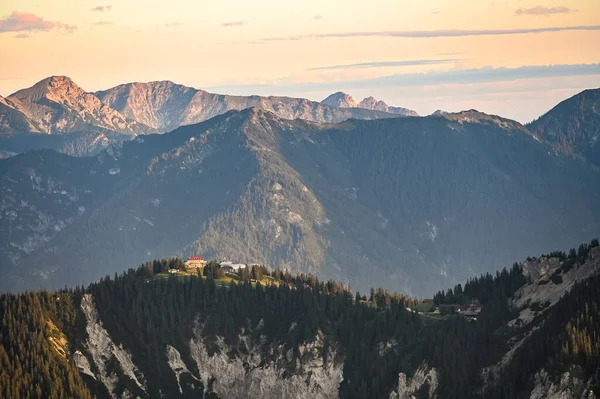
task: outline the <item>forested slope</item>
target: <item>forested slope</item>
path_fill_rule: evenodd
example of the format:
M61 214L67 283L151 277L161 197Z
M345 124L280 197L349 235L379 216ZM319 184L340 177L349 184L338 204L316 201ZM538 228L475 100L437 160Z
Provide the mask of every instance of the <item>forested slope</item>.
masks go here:
M598 389L598 300L600 249L596 239L573 256L556 252L540 259L557 263L547 274L535 279L530 263L518 264L493 276L483 275L435 296L434 303L481 303L482 311L474 322L461 315L435 316L405 310L419 305L419 301L379 289L365 295L348 291L347 286L332 281L322 282L310 275L298 275L256 267L226 277L211 266L201 275L163 275L164 270L181 267L182 262L174 259L150 262L114 278L104 278L85 289L1 295L0 395L10 398L55 394L53 397L162 397L242 397L397 398L405 394L443 398L504 398L529 397L530 392L545 392L539 376L559 380L566 371L573 375L566 397ZM514 305L522 293L534 290L553 292L556 302L545 306L529 302L519 307ZM536 311L534 320L514 323L532 308ZM406 383L421 377L420 383Z
M252 263L344 281L363 291L375 285L420 296L463 280L475 274L493 271L533 253L540 253L583 240L600 230L600 174L577 161L556 155L518 123L472 111L440 117L387 119L372 121L349 121L335 125L320 125L299 120L287 121L259 108L230 113L162 135L143 136L90 158L72 158L48 152L31 152L0 161L0 238L0 265L5 276L0 285L5 290L85 284L148 259L196 255Z

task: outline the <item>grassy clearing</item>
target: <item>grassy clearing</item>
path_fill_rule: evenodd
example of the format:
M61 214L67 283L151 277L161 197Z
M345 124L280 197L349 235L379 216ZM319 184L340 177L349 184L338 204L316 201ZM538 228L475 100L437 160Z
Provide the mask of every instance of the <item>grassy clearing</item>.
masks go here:
M417 304L412 307L412 309L418 311L416 312L428 313L431 309L433 307L433 303L432 301L428 301L426 302L422 302Z

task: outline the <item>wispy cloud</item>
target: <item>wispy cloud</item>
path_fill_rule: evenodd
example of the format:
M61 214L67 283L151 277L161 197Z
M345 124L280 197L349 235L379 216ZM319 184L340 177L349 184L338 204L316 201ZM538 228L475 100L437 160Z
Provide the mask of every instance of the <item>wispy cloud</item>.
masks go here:
M56 23L55 24L56 30L60 31L58 32L68 33L72 33L76 31L77 29L77 27L73 25L58 22Z
M319 14L316 15L312 18L315 20L320 20L324 19L324 16Z
M169 22L171 23L166 23L164 26L168 28L177 27L182 26L184 24L181 22Z
M412 66L425 65L434 65L452 63L462 60L460 59L435 59L433 60L416 60L394 61L382 61L348 64L337 65L320 67L311 68L310 70L331 70L342 69L365 68L394 67Z
M102 5L92 8L91 10L95 12L106 12L112 10L112 5Z
M19 39L24 39L29 38L29 35L24 33L20 33L22 34L18 34L14 36L14 38Z
M246 22L244 21L231 21L220 24L223 27L237 27L245 25Z
M519 16L525 15L542 16L548 16L556 14L563 14L577 11L563 6L552 7L548 7L540 5L532 8L524 9L516 9L515 14Z
M592 76L600 75L600 64L565 64L559 65L522 66L517 68L489 67L483 68L440 72L397 74L375 78L355 80L328 82L311 82L252 85L223 86L208 88L212 90L227 90L248 91L271 90L276 88L279 92L284 91L304 90L305 91L367 89L377 88L445 85L454 84L471 84L514 81L524 79L570 77L569 76Z
M309 39L336 38L376 37L422 38L457 37L478 36L501 35L529 34L568 31L596 31L600 30L600 25L589 25L587 26L574 26L556 27L534 28L512 29L467 30L442 30L420 31L374 31L352 32L346 32L315 34L308 34L262 38L266 41L285 41Z
M99 22L95 22L94 25L99 26L104 26L113 25L113 22L107 21L97 21Z
M47 31L56 30L70 33L77 29L75 26L57 22L48 21L32 13L13 11L6 19L0 20L0 33L7 32L39 31Z

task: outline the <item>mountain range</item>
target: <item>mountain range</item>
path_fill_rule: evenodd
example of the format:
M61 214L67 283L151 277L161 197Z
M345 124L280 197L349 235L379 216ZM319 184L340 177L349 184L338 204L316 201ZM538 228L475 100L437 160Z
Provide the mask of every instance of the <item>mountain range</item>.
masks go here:
M287 119L301 119L323 123L335 123L350 119L370 119L387 118L410 115L376 102L360 108L341 108L304 99L287 97L235 96L215 94L165 81L145 83L130 83L94 93L87 93L68 77L55 76L45 79L26 89L21 90L5 98L0 97L0 151L20 152L31 149L50 148L72 155L94 155L113 142L129 140L139 135L168 132L184 125L198 123L231 110L240 110L252 107L259 107Z
M284 119L259 107L238 111L231 111L198 124L183 126L168 134L138 136L130 141L113 144L96 156L75 158L48 150L27 152L0 161L0 260L3 276L0 289L9 290L81 284L155 257L201 255L251 263L259 263L344 281L359 289L378 286L418 295L464 279L476 273L493 270L531 253L537 253L587 239L600 231L600 172L581 160L562 154L518 122L473 111L418 118L389 118L377 120L349 120L336 124Z
M388 106L385 102L376 100L373 96L367 97L358 103L348 94L341 92L336 92L321 101L321 104L343 108L353 108L366 109L375 111L379 111L401 116L419 116L416 112L407 108Z

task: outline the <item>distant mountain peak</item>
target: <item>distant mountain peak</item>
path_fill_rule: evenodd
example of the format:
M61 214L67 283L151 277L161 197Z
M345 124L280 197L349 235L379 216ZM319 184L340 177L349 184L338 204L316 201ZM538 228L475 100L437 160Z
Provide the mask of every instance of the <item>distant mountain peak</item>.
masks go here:
M83 130L100 128L129 136L133 136L155 131L132 120L129 120L118 112L105 104L95 95L87 92L80 87L70 78L66 76L51 76L40 81L28 88L20 90L8 97L7 100L11 101L14 108L36 123L40 131L46 133L64 133L79 132Z
M445 111L439 109L435 111L430 115L435 116L442 116L448 114L448 113L449 112Z
M567 156L583 159L590 163L600 167L600 89L589 89L581 92L572 97L561 102L539 118L527 125L533 134L552 145L557 152Z
M367 97L358 103L348 94L343 92L335 92L320 102L321 104L343 108L359 108L374 111L383 112L396 115L409 116L419 116L416 112L406 108L389 106L385 102L377 100L372 96Z
M68 90L69 95L86 93L86 92L73 82L73 80L66 76L52 76L41 80L28 88L20 90L11 95L10 98L14 98L26 102L34 102L43 97L48 98L53 96L64 97ZM49 98L55 101L56 101L56 98Z
M475 109L471 109L453 113L446 113L441 115L447 119L462 123L472 123L491 124L503 129L520 131L529 135L532 135L530 131L520 123L516 121L498 116L484 113Z
M370 96L365 98L358 104L359 107L368 109L381 111L386 112L389 107L388 106L385 102L376 100L374 97Z
M358 106L355 101L350 95L343 92L337 92L332 94L323 100L322 99L321 104L339 107L342 108L354 108Z
M406 108L389 106L383 101L375 99L372 95L363 99L358 105L358 107L375 111L385 112L397 115L410 116L418 116L418 114L414 111Z
M38 83L46 82L51 86L57 86L72 85L77 86L71 78L67 76L58 75L56 76L52 76L42 80Z

